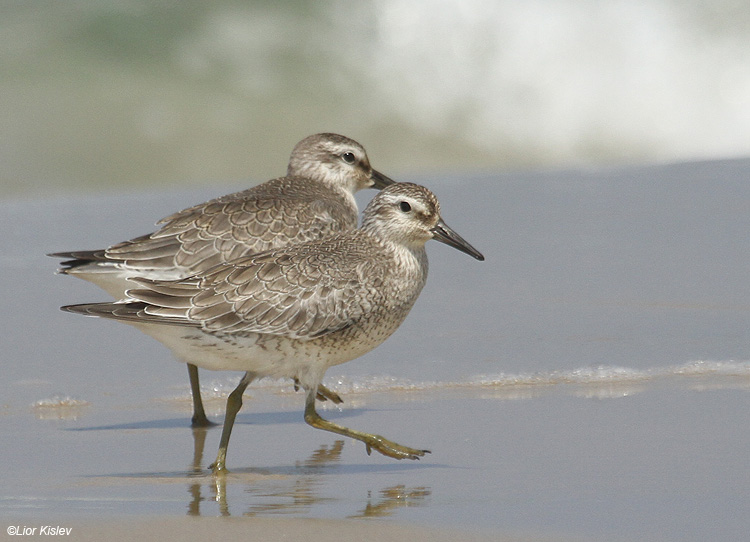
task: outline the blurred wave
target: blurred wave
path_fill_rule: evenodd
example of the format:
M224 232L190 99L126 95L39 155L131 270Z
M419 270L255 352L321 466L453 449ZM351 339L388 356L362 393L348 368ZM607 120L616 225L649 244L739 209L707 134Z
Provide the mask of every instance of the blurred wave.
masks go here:
M675 160L750 155L750 12L740 0L628 2L624 0L584 1L441 0L429 3L401 0L305 2L167 2L70 0L2 3L0 22L0 89L5 117L0 126L0 195L244 178L260 181L283 173L291 146L307 134L325 130L342 132L363 142L377 167L393 175L428 172Z

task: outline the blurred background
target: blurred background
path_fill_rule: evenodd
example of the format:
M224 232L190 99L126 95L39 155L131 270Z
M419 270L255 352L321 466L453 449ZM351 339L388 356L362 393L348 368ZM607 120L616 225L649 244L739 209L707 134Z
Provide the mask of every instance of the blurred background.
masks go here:
M363 142L375 167L393 176L456 175L462 172L560 168L750 156L750 11L746 0L454 0L270 1L0 0L0 163L0 197L49 195L77 191L127 191L153 187L206 185L213 181L260 181L284 174L290 150L301 137L320 131L337 131Z

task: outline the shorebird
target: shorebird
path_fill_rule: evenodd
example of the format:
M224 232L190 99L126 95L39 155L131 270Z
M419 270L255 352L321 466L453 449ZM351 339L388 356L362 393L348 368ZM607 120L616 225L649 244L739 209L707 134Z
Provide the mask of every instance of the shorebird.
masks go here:
M358 210L353 194L364 188L380 189L395 182L371 167L365 149L356 141L337 134L322 133L307 137L297 144L291 154L286 176L268 181L247 190L220 197L175 213L159 221L162 226L158 231L100 250L53 253L53 257L66 258L59 272L92 282L106 291L116 299L124 299L134 277L167 280L184 278L247 255L327 236L357 228ZM202 401L197 367L188 363L193 405L192 425L196 427L212 425L206 416ZM318 397L340 403L341 397L322 386Z
M427 188L409 183L395 183L380 191L365 209L359 229L234 260L182 280L170 281L141 278L132 279L138 286L128 291L125 301L64 306L64 311L119 320L134 325L170 348L179 359L205 369L246 371L238 387L229 396L217 459L211 466L215 474L226 470L226 454L234 420L242 404L242 394L249 383L258 377L293 378L306 390L304 418L308 425L364 442L368 455L373 449L395 459L418 459L430 451L403 446L383 437L352 430L323 419L315 410L315 399L327 368L355 359L381 344L398 328L412 308L426 281L428 265L425 243L432 238L464 252L481 261L485 257L443 222L437 198Z

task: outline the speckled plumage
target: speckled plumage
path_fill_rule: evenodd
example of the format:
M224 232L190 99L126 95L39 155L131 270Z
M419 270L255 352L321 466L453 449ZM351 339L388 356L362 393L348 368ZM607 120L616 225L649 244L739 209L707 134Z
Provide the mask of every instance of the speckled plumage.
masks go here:
M364 148L357 142L337 134L323 133L307 137L297 144L291 154L286 176L271 180L247 190L223 196L178 212L161 220L162 227L153 233L122 242L102 250L54 253L50 256L65 258L60 273L78 277L98 285L116 299L124 299L126 290L133 287L132 279L143 278L170 280L184 278L239 258L271 249L321 238L357 228L358 211L354 193L367 187L382 188L394 182L371 167ZM194 405L193 425L210 425L201 402L198 370L188 365ZM340 402L340 398L322 388L321 397Z
M223 196L178 212L161 220L162 227L155 232L99 250L55 253L50 256L69 259L62 263L61 273L72 275L97 284L117 299L124 297L124 291L131 287L130 278L179 279L247 255L287 245L325 237L332 234L356 228L358 211L353 194L359 190L370 187L382 188L394 181L372 169L364 149L359 143L340 135L327 133L310 136L297 143L291 155L286 176L271 180L247 190Z
M71 312L117 319L136 325L171 348L180 359L207 369L247 371L246 382L260 376L296 378L308 392L306 419L312 424L335 432L314 413L314 398L327 367L357 358L382 343L402 323L425 285L428 268L424 243L433 238L457 248L480 260L484 257L447 226L440 217L438 199L426 188L408 183L390 185L373 198L364 213L362 228L323 239L252 255L175 282L136 278L137 287L129 291L126 302L77 305L62 308ZM359 440L389 456L416 458L424 453L387 442L383 449L357 432ZM392 445L405 449L394 452Z

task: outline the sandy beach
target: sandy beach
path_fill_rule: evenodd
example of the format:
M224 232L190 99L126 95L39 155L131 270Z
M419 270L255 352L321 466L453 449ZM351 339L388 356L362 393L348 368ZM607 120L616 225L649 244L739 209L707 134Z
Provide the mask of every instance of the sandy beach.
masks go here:
M0 97L0 348L0 542L60 538L72 541L255 541L746 542L750 537L750 69L750 19L746 3L729 0L706 2L494 2L465 0L432 4L403 0L351 2L151 2L120 0L113 2L5 2L0 12ZM62 305L110 300L92 284L57 274L52 252L98 249L154 231L158 218L284 174L294 143L320 131L342 134L363 144L372 167L394 179L424 184L438 196L444 221L487 257L482 263L436 242L429 242L430 278L410 315L394 335L367 356L330 369L323 383L344 398L342 405L320 404L323 418L431 453L414 462L367 454L363 444L312 428L303 422L304 396L288 382L256 381L247 390L232 435L225 477L212 476L227 397L242 375L201 371L202 392L213 427L193 431L187 371L162 345L127 325L60 312ZM356 198L362 210L375 193L363 190Z
M206 470L216 453L221 426L194 431L189 428L190 403L186 372L163 347L127 326L60 313L59 305L107 299L90 284L54 274L55 261L43 255L56 250L96 248L149 231L153 222L171 211L239 187L122 195L17 199L0 202L0 221L7 241L0 267L3 358L0 409L3 469L0 508L8 540L17 540L11 530L59 527L71 529L68 540L200 539L229 536L258 540L349 539L589 541L648 540L671 542L739 541L750 529L746 511L750 485L748 415L750 411L750 291L747 287L750 160L735 160L612 169L487 175L449 179L407 179L429 185L442 201L444 219L488 257L482 265L441 246L429 247L431 275L420 300L402 328L378 350L329 372L324 383L342 394L345 404L320 410L329 419L433 452L419 462L400 462L365 453L363 445L309 428L302 420L303 397L287 383L262 382L249 388L233 434L226 478L216 479ZM210 418L220 422L225 398L240 376L233 373L202 373Z

